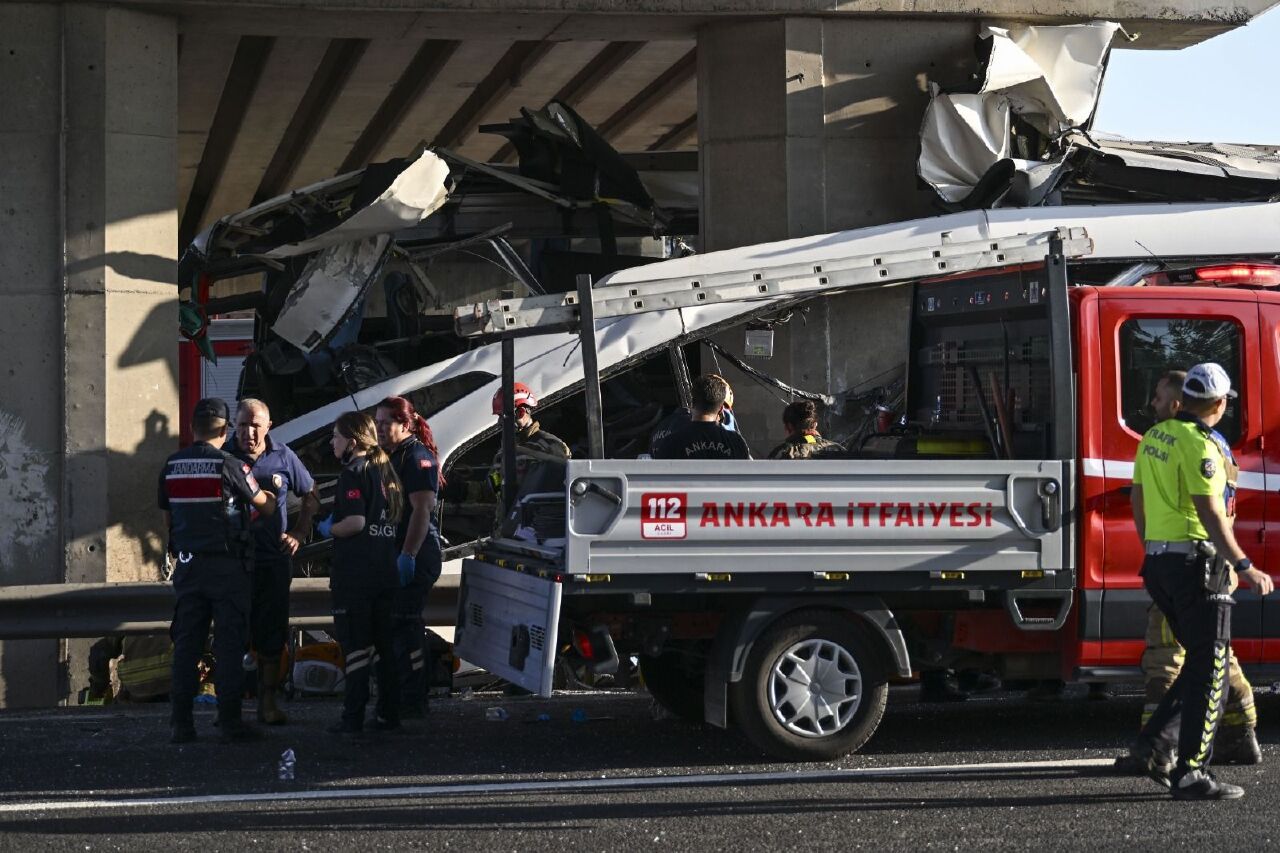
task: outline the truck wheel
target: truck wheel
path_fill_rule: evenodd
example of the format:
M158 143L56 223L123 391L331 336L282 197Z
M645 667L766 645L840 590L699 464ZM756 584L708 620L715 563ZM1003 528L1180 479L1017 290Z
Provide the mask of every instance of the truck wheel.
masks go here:
M645 686L656 702L677 717L688 722L699 723L704 722L704 676L705 660L677 651L668 650L656 657L642 655L639 659L640 670Z
M823 611L804 611L783 617L756 640L748 656L742 679L730 685L730 698L737 723L754 744L773 757L790 761L818 761L835 759L858 749L870 738L883 717L889 691L880 656L849 616Z

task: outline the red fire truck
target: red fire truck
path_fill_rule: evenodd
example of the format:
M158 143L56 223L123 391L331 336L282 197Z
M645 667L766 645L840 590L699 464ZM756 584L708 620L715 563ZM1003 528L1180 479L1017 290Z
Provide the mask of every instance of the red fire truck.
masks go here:
M1256 565L1275 574L1280 557L1280 345L1280 264L1259 255L1165 260L1082 257L1067 268L1061 255L1013 266L1003 243L986 238L987 262L966 264L948 244L921 256L943 275L915 275L887 255L847 261L848 270L806 261L789 271L745 268L716 280L704 271L663 277L659 266L643 272L653 281L601 287L576 296L618 316L660 302L670 309L745 285L770 298L893 277L913 288L903 429L869 438L842 458L799 461L690 462L578 458L567 464L562 491L524 496L517 507L522 536L487 541L463 567L457 645L461 656L534 692L550 693L558 654L603 670L633 655L656 699L681 715L741 729L763 750L787 759L827 759L860 747L880 722L891 677L908 677L922 660L989 666L1008 676L1092 681L1137 676L1148 600L1138 576L1143 551L1133 528L1128 495L1137 443L1154 420L1147 403L1161 374L1207 360L1222 364L1239 393L1220 426L1241 466L1236 534ZM1234 646L1246 669L1280 665L1280 602L1240 589L1234 619ZM563 326L579 316L572 300L537 297L460 310L459 320L484 333ZM588 424L602 420L591 415L592 366L587 367Z

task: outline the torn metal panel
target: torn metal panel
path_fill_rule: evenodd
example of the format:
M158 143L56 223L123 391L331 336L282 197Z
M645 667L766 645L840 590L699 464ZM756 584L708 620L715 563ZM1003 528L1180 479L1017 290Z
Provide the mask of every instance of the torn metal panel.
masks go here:
M310 353L326 341L337 327L350 315L379 274L387 258L391 241L389 235L381 234L333 246L317 253L308 263L291 288L272 328L275 333L304 352Z
M1104 73L1104 59L1119 25L1111 22L1096 22L1063 26L988 27L980 34L991 46L982 83L976 92L947 93L933 86L921 133L922 147L917 173L949 203L963 202L992 167L1002 160L1013 159L1017 170L1026 171L1038 161L1016 151L1013 133L1015 117L1051 140L1077 126L1087 128L1095 111Z
M284 244L264 253L267 257L280 258L299 256L344 243L386 234L417 225L442 206L449 196L449 166L438 156L429 150L425 150L397 175L388 187L371 202L357 209L335 227L306 239Z
M448 200L448 166L431 151L424 151L416 157L377 164L312 184L224 217L194 239L180 260L180 282L191 283L197 275L206 275L215 280L279 267L279 259L294 257L363 237L400 230L418 224Z

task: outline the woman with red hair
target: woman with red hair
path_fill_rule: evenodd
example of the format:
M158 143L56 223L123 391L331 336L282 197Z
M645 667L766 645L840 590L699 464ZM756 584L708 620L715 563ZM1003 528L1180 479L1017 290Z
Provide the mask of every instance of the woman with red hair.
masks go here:
M430 427L407 398L389 397L378 404L374 414L379 439L403 485L407 505L396 532L400 585L394 600L394 647L401 688L400 717L420 718L425 714L427 701L427 676L425 664L425 626L422 615L428 593L441 574L442 560L436 513L439 492L445 481L441 471L438 451Z

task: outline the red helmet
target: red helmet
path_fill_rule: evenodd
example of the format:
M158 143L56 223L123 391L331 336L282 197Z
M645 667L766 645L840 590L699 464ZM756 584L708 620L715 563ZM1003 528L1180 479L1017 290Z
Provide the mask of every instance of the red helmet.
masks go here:
M537 399L528 386L517 381L513 386L513 399L516 409L525 408L535 408L539 405ZM500 388L494 395L492 399L492 414L497 415L502 415L502 389Z

